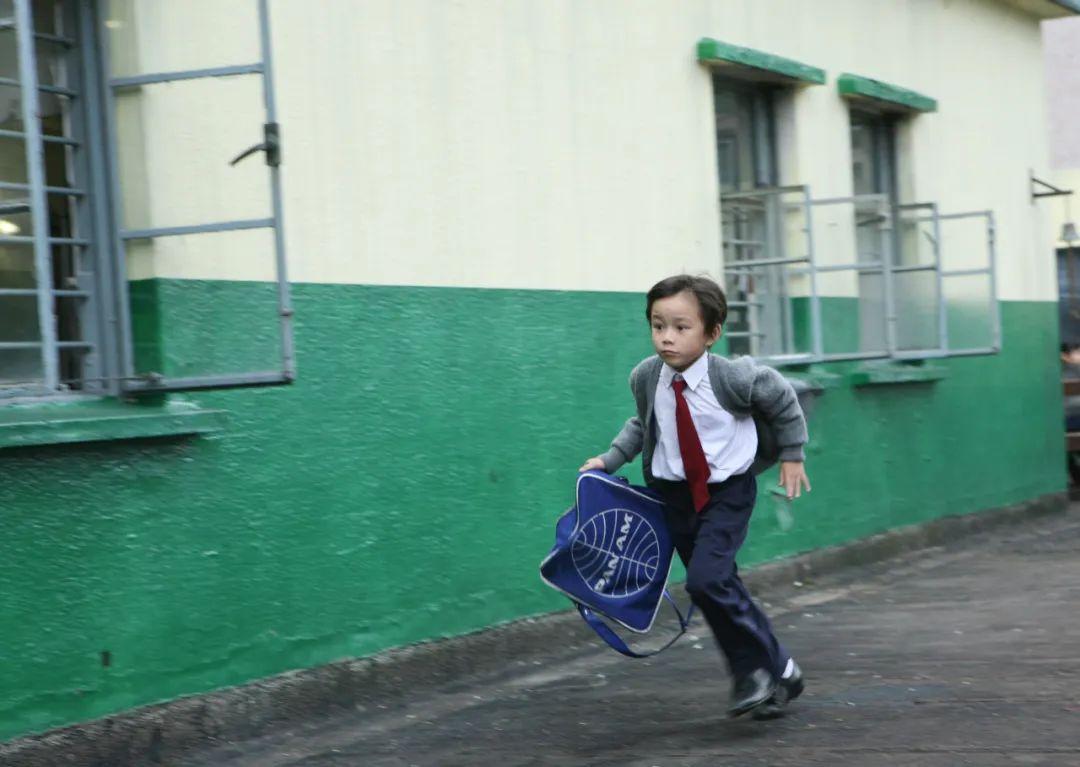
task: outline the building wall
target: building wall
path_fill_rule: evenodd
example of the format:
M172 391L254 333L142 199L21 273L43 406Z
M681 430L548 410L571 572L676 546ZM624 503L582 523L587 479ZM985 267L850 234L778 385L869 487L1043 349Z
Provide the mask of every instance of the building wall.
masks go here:
M1004 351L998 355L940 361L941 381L853 388L854 362L800 371L832 382L813 412L808 467L815 489L788 514L762 496L742 563L751 564L907 524L1031 499L1064 488L1053 281L1042 226L1025 197L1026 170L1044 146L1038 117L1015 118L1038 79L1038 23L997 2L839 0L828 5L776 1L653 3L274 2L272 6L284 136L286 233L296 293L299 382L287 388L187 395L191 401L230 412L228 429L209 438L1 452L0 652L20 662L0 664L0 739L132 707L566 607L536 575L581 459L602 451L632 407L626 373L649 349L642 293L655 279L679 270L718 272L718 225L709 75L694 60L694 42L706 34L827 67L830 84L800 91L794 151L796 173L825 195L850 190L846 116L832 81L841 70L881 78L938 97L942 109L913 123L913 188L952 209L993 207L999 216ZM142 326L141 347L167 374L253 367L273 358L276 321L265 249L229 234L215 249L176 240L163 249L133 254L132 307L154 321ZM193 150L165 152L153 140L188 93L169 86L175 101L145 92L129 104L133 144L147 159L122 171L142 194L129 205L153 221L231 211L234 200L204 178L215 166ZM188 62L199 48L168 48L176 4L146 2L116 13L137 31L122 62L141 68L238 63L221 52ZM214 40L216 3L199 5L189 40ZM228 157L260 137L255 135L200 136ZM250 102L226 120L250 120ZM981 87L988 70L1001 89Z
M938 99L941 111L911 119L906 147L908 201L937 201L943 211L993 209L999 217L1003 299L1050 300L1054 295L1053 272L1043 259L1050 226L1026 205L1028 169L1046 164L1040 36L1037 20L997 0L835 0L826 7L789 0L692 0L672 9L648 0L445 4L426 1L308 3L280 0L272 3L277 88L285 148L285 202L291 277L299 282L618 291L639 290L675 269L716 273L721 263L710 73L696 61L694 43L704 35L782 55L827 69L830 82L795 93L791 134L780 148L786 183L806 183L819 198L851 195L848 105L836 92L835 77L846 71L914 89ZM266 215L256 160L227 171L223 161L260 138L258 77L219 83L152 86L129 96L142 102L147 144L150 190L129 184L156 224ZM153 71L244 62L257 56L253 15L240 25L234 7L250 8L246 0L217 3L136 3L132 21L115 31L117 48L138 49L123 71ZM192 254L192 238L163 240L155 259L133 266L134 276L268 279L272 264L258 235L241 233L206 239L208 252ZM205 47L159 45L168 30L217 26L218 17L231 34L203 37Z

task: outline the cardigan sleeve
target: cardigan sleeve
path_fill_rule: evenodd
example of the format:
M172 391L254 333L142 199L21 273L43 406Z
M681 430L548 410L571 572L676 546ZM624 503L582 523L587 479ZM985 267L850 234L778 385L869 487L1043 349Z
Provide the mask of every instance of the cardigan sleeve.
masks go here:
M809 441L805 417L794 389L788 381L775 369L762 365L756 365L753 373L748 400L753 410L765 419L776 436L780 461L805 461L804 445Z

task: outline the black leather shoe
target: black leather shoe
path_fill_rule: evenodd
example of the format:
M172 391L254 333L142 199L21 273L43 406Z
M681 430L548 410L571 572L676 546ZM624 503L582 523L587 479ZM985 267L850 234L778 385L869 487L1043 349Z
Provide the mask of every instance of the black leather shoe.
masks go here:
M805 687L801 670L793 660L793 673L789 676L780 680L773 696L764 704L754 709L753 713L754 719L771 719L783 716L788 703L801 695Z
M731 702L728 711L728 716L737 717L765 704L773 697L777 690L777 684L770 673L764 669L760 668L735 681Z

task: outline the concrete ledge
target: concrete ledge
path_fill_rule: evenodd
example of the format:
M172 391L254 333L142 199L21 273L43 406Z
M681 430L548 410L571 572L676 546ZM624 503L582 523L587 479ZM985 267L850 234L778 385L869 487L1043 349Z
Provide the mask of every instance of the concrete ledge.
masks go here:
M597 645L574 610L534 618L523 619L464 636L414 645L373 656L292 672L241 686L128 711L120 714L0 744L0 764L22 767L56 767L60 765L89 765L114 767L172 764L185 755L209 746L249 739L286 726L296 726L378 703L386 705L406 693L413 695L424 690L438 688L466 676L507 674L531 665L539 657L550 663ZM747 577L753 588L763 591L844 568L886 560L907 552L962 541L965 536L1067 510L1067 496L1062 492L1005 508L943 518L752 568Z
M222 431L225 425L225 411L202 409L189 402L175 400L161 405L127 403L108 398L80 398L63 401L5 405L0 411L0 448L20 448L81 443L201 435Z

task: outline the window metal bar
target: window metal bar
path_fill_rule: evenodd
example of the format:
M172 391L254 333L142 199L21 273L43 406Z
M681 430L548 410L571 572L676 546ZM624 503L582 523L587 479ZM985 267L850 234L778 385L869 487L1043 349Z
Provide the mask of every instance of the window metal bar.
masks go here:
M986 217L987 227L987 238L990 274L990 298L992 309L992 342L995 353L1002 347L1001 329L1000 306L997 296L996 249L996 225L993 211L986 211L981 214Z
M70 47L74 47L74 41L68 38L58 35L46 33L35 33L35 39L41 41L55 44L70 48Z
M100 373L95 382L100 392L114 396L120 394L121 388L118 376L124 370L122 353L130 330L128 322L120 320L117 294L122 293L126 302L128 290L125 276L117 276L117 261L121 260L123 251L114 247L115 240L108 213L110 203L109 166L106 157L106 133L102 105L112 93L104 84L101 54L97 41L102 26L98 14L102 5L92 0L79 0L76 8L80 47L82 53L81 82L87 97L85 101L86 181L94 202L87 217L87 224L98 244L93 279L98 301L97 322L99 344L97 369Z
M48 240L48 208L45 190L44 153L40 124L36 117L39 113L37 70L34 53L33 21L30 0L15 0L14 4L20 80L26 85L20 91L23 120L25 127L25 146L32 217L35 277L38 294L38 317L44 379L45 386L50 390L59 389L59 363L57 351L57 327L48 290L53 283L51 256Z
M145 85L212 77L220 77L251 74L264 74L265 64L257 64L231 66L146 74L109 79L109 85L113 89L136 87Z
M85 190L76 188L45 186L44 188L47 193L54 194L60 194L74 196L81 196L85 195ZM31 185L12 182L0 181L0 189L14 191L31 191Z
M727 192L721 195L721 203L725 200L754 199L765 197L769 195L779 193L808 191L807 185L788 185L763 188L753 190L734 192Z
M892 266L892 271L895 273L902 273L926 271L938 271L938 266L935 264L926 264L924 265Z
M785 258L760 259L749 261L733 261L730 263L725 263L724 271L742 271L759 267L799 263L807 263L810 259L806 256L801 257Z
M816 361L817 356L809 353L794 353L790 354L776 354L763 357L762 359L773 364L794 364L811 362Z
M990 275L992 270L988 267L986 268L976 268L959 270L945 271L942 272L943 277L947 278L954 277L962 277L971 276Z
M949 343L948 324L948 316L944 286L944 279L941 273L942 259L942 237L938 206L933 203L933 248L935 256L936 285L938 296L939 328L939 347L943 352L947 351Z
M41 349L45 349L48 345L42 342L0 342L0 350ZM81 341L57 341L52 345L54 349L92 349L93 345L87 342Z
M110 66L111 51L107 34L102 34L103 23L101 5L90 0L83 0L84 7L93 21L93 50L95 55L89 58L97 63L95 82L103 106L96 121L104 127L104 141L107 145L107 153L102 155L107 173L98 179L97 188L102 188L101 179L107 176L107 197L111 214L107 228L102 232L108 232L109 249L115 256L109 259L112 293L109 311L115 311L115 316L108 318L114 325L118 339L117 348L120 375L116 377L118 382L134 376L134 357L125 245L120 235L124 218L123 201L119 183L119 178L115 91L106 81ZM97 108L98 99L90 99L92 119Z
M262 74L267 125L277 127L271 59L271 40L267 0L258 0L262 62L255 65L152 74L108 80L104 74L99 80L103 87L104 117L109 153L107 158L112 202L112 228L113 248L116 253L113 278L119 289L115 300L123 336L121 350L123 376L117 377L125 391L178 391L196 389L280 385L295 379L295 361L292 333L292 306L286 268L279 164L268 160L271 188L272 218L249 221L125 231L118 177L115 113L115 97L117 89L154 83L246 74ZM125 244L132 239L246 229L273 228L278 282L278 301L282 338L282 371L223 376L155 377L141 378L135 375L131 331L131 311L127 291L122 289L126 283ZM101 23L97 19L95 44L103 72L107 72L110 53L108 36L100 34Z
M68 38L56 35L45 33L33 33L32 38L38 40L69 46L73 46L75 42ZM8 31L14 29L18 35L18 29L21 23L19 19L18 9L16 7L16 17L15 21L9 20L0 21L0 31Z
M942 278L988 275L990 284L990 316L991 346L971 349L948 349L948 356L971 356L996 353L1002 349L1001 308L997 296L996 223L994 213L988 209L968 212L940 215L941 220L953 220L979 218L985 219L988 263L985 268L978 268L942 271Z
M820 303L817 281L817 276L819 268L816 263L816 253L813 232L813 208L809 186L804 186L802 191L807 244L808 267L811 296L811 322L813 355L819 357L823 354L823 342Z
M171 227L163 227L132 230L121 230L120 235L123 240L145 239L172 236L178 236L240 230L245 230L274 227L274 218L269 218L221 222L209 224Z
M80 146L80 142L72 138L42 134L40 130L40 126L34 121L27 121L35 123L33 126L27 125L28 130L24 131L16 131L0 129L0 137L9 138L26 141L31 141L31 133L37 138L33 139L48 143L76 147ZM34 96L34 101L37 102L37 96L35 91Z
M879 232L883 257L882 279L885 305L885 323L886 345L891 356L898 350L897 328L898 318L895 297L895 287L893 279L893 267L896 261L896 252L898 248L897 233L888 214L883 214L885 218ZM893 201L886 195L884 203L891 213Z
M870 202L887 203L889 199L887 194L864 194L846 197L824 198L814 199L811 201L813 205L823 206L848 203Z
M69 305L68 310L78 327L79 338L90 345L91 352L71 361L71 370L62 371L62 375L80 380L82 390L88 394L104 394L106 390L93 379L108 374L114 369L100 351L111 330L104 326L97 289L97 275L108 249L100 247L92 220L94 207L99 201L86 196L65 199L73 228L69 237L56 239L54 243L82 249L75 257L71 288L86 292L86 297ZM88 50L82 43L84 35L84 18L78 1L66 0L62 5L59 32L75 39L75 43L64 51L65 83L83 92L90 92L84 77ZM89 113L87 100L65 102L65 132L86 144L90 139ZM78 187L90 185L93 176L89 163L89 151L69 153L70 183Z
M78 96L77 92L73 90L59 86L38 83L38 89L43 92L73 98ZM21 87L21 81L12 78L0 77L0 86Z
M860 263L836 265L821 265L816 267L816 271L820 273L826 273L844 271L863 271L872 273L884 271L884 263L879 261L869 261ZM807 271L805 270L799 270L799 274Z
M891 266L893 261L893 242L890 210L892 206L891 196L885 193L872 193L846 197L824 198L812 200L811 205L824 206L852 204L855 226L871 223L881 225L878 240L883 259L879 261L871 261L841 265L818 265L812 272L823 273L852 270L861 274L881 273L882 277L885 308L884 325L886 340L886 349L879 352L863 353L821 353L820 358L824 361L831 361L888 358L896 348L895 327L896 318ZM859 208L866 205L875 205L879 215L871 221L859 221L859 214L867 212Z
M845 353L832 353L820 355L823 361L838 361L879 359L888 358L890 355L888 351L883 350L881 351Z
M291 296L291 288L288 281L285 247L283 205L279 163L271 163L269 167L271 179L272 205L274 221L275 253L277 270L279 313L281 324L282 361L283 375L291 381L296 377L296 364L293 337L293 310ZM276 125L277 121L272 54L272 44L269 9L267 0L258 0L264 97L268 123Z
M892 356L895 359L907 360L924 359L933 359L942 358L947 356L947 351L943 349L936 348L932 349L908 349L896 351Z
M78 238L49 237L46 242L53 245L65 245L79 247L88 247L92 244L89 240ZM36 242L36 237L32 236L16 235L0 235L0 243L21 244L31 244Z
M134 378L126 381L125 390L136 392L159 392L210 389L241 388L256 385L265 386L284 385L292 382L293 377L282 371L263 371L241 374L213 376L193 376L173 379L152 376L143 378Z
M52 296L64 298L88 298L92 295L89 291L68 289L55 289L50 291ZM35 289L0 288L0 297L10 296L14 297L27 296L36 296L40 293Z
M780 268L771 269L778 285L778 298L779 322L777 328L780 336L779 343L775 348L784 353L791 351L794 347L794 326L790 301L790 288L787 270ZM768 236L773 244L773 250L778 257L789 258L787 239L784 232L784 220L780 193L766 199L766 206L771 220L766 221ZM765 353L765 349L760 348L755 352L760 355ZM759 317L764 311L759 310Z
M982 210L967 212L948 214L943 214L938 216L939 220L953 220L981 216L985 217L992 222L994 217L993 211L988 209L989 210Z

